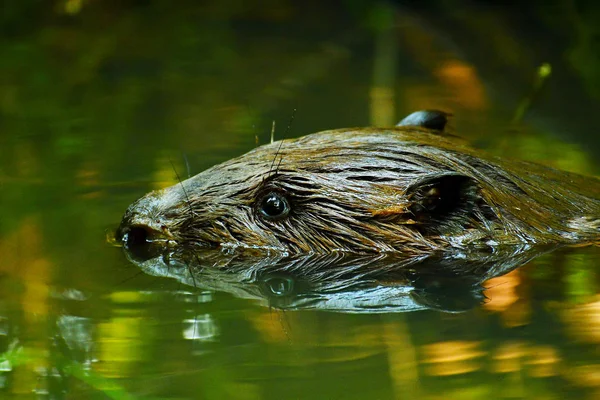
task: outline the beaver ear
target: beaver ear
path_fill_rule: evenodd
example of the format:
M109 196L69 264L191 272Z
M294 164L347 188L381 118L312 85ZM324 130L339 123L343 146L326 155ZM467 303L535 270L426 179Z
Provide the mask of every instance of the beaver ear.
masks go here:
M400 121L396 126L418 126L443 132L451 114L437 110L420 110L412 113Z
M455 173L442 173L428 176L409 186L406 191L410 204L407 208L418 227L426 232L437 233L447 233L462 229L473 217L479 194L479 186L476 180L467 176Z

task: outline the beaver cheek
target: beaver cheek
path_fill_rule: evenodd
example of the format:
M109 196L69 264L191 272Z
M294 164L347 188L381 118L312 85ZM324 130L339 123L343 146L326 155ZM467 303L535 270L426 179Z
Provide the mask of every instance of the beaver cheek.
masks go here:
M258 223L261 230L261 240L264 247L283 252L295 252L308 251L311 249L303 243L303 241L298 239L299 234L293 220L290 218L282 220L278 220L260 219Z

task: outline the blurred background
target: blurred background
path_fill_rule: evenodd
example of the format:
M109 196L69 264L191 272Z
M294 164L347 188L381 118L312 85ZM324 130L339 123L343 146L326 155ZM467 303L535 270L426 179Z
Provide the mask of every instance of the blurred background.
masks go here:
M589 0L483 2L470 0L402 1L180 0L4 0L0 18L0 398L169 398L244 399L279 398L480 399L600 399L600 253L595 249L571 249L541 257L521 269L487 284L485 305L458 315L432 311L390 315L352 315L312 312L282 312L225 294L201 292L139 273L108 240L128 205L147 191L175 183L178 175L186 177L269 141L273 120L276 138L293 137L326 129L359 126L391 126L414 110L438 108L453 113L451 129L478 147L505 157L526 159L589 175L598 174L600 140L596 125L600 103L600 3Z

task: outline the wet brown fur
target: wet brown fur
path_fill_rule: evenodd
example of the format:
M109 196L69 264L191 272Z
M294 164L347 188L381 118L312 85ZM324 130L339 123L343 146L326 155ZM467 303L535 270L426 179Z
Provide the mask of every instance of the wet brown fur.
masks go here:
M259 147L239 157L215 166L177 185L149 194L129 206L119 230L121 236L136 227L148 230L149 240L162 241L169 247L216 248L226 251L245 249L283 252L288 254L343 252L363 253L394 252L416 256L442 251L461 253L476 251L493 252L499 246L598 243L600 235L600 182L595 178L584 177L529 163L499 159L426 129L415 127L398 127L389 129L364 128L332 130ZM453 209L441 216L429 217L418 203L424 201L424 193L432 179L450 182L442 192L460 184L461 192ZM258 210L261 197L272 191L287 197L291 209L288 216L279 220L265 219Z

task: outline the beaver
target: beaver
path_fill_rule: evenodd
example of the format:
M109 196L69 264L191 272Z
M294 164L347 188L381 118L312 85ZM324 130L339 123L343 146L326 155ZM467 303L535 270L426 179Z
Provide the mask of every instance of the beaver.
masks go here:
M393 128L362 128L330 130L260 146L237 158L224 162L173 186L147 194L128 208L117 231L116 237L128 251L149 247L165 252L178 248L199 249L217 249L223 252L239 252L299 254L322 254L336 252L361 254L392 253L418 257L436 253L452 254L455 258L476 258L482 253L492 253L500 249L552 245L597 244L600 237L600 180L582 176L527 162L501 159L470 147L458 138L444 132L448 114L436 111L422 111L410 115Z

